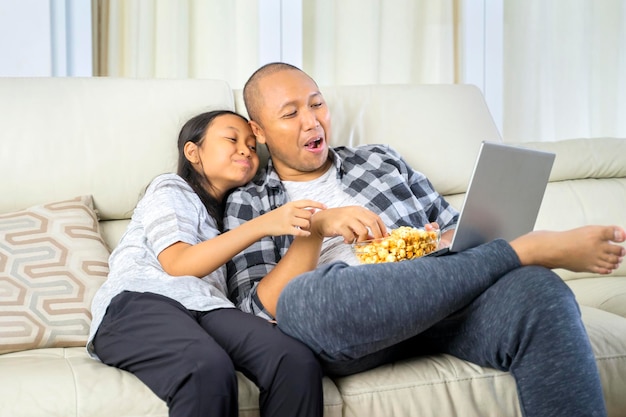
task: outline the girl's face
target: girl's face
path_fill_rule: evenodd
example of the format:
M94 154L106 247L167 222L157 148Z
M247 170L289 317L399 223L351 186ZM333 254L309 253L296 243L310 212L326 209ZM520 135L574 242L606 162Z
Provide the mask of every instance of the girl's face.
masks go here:
M206 130L204 137L199 145L188 141L185 147L185 154L196 170L202 171L212 185L212 189L206 190L220 202L227 192L250 181L254 176L259 166L259 160L256 150L256 140L249 125L240 117L228 113L215 118Z

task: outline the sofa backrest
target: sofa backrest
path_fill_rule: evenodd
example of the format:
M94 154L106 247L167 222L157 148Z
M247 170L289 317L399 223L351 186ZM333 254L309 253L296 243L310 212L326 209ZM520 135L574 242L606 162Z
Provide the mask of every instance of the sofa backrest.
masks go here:
M0 78L0 162L0 214L36 205L91 193L100 216L103 236L111 248L116 245L140 196L151 179L160 173L174 171L176 167L176 139L181 126L187 119L200 112L219 108L234 109L246 115L240 91L233 91L224 81L187 79L183 80L92 78ZM398 149L413 167L427 174L443 195L459 194L464 192L481 140L499 140L499 135L482 95L476 87L468 85L389 85L385 86L350 86L321 88L333 117L331 145L356 145L366 143L386 143Z
M181 126L187 119L200 112L219 108L234 109L232 90L225 82L210 80L152 80L101 78L0 78L0 162L0 213L26 208L36 204L58 201L85 194L92 194L101 219L102 232L109 246L115 246L141 194L151 179L160 173L175 170L177 157L176 140Z

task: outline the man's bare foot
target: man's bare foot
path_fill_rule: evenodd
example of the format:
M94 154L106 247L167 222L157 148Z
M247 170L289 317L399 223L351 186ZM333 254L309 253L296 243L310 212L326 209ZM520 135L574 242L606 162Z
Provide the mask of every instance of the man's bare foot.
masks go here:
M623 228L615 226L586 226L562 232L546 231L534 231L512 241L511 245L518 255L523 265L538 265L550 268L562 268L577 272L591 272L601 274L609 274L618 267L626 254L626 248L615 243L623 243L626 239L626 232Z

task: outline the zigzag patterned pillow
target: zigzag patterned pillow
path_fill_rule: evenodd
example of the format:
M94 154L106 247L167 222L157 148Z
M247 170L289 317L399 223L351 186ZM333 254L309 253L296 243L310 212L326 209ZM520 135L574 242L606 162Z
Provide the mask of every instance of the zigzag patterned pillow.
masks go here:
M91 320L90 308L93 295L108 275L108 258L110 253L100 234L98 222L91 196L82 196L74 199L34 207L13 213L0 215L0 353L4 353L37 348L83 346L86 342Z

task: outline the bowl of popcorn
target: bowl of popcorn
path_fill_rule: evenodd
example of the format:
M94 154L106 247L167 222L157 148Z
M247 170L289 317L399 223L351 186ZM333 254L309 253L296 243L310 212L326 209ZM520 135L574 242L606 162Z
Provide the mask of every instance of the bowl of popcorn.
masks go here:
M417 258L425 255L437 249L441 235L439 230L428 230L404 226L395 229L391 230L389 235L385 237L357 242L352 244L353 252L361 263L368 264L391 262L397 262Z

